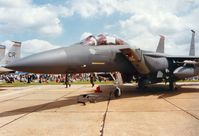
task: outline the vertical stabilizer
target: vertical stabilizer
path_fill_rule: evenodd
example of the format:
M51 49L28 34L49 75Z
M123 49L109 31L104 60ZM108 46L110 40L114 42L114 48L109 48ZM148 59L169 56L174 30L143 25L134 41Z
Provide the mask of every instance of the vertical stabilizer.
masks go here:
M156 48L156 52L160 53L164 53L164 47L165 49L164 45L165 37L161 35L160 34L160 38L157 49Z
M4 45L0 45L0 62L5 56L5 52L6 46Z
M189 56L195 56L195 31L193 30L191 30L192 34L191 42L190 47Z
M21 42L13 41L13 44L9 50L5 55L3 59L1 61L1 65L6 65L20 58L21 54Z

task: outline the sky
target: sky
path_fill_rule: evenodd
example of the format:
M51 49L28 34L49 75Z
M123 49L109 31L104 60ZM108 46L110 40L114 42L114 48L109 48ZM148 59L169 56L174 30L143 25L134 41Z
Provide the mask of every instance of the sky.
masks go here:
M159 35L165 35L165 52L168 54L188 55L190 45L191 33L191 29L196 30L196 53L199 57L199 20L198 16L199 10L199 0L122 0L0 0L0 43L10 47L13 41L22 41L22 57L43 51L60 47L66 47L81 40L86 35L91 33L93 34L108 33L116 35L132 45L145 50L155 51L159 40Z

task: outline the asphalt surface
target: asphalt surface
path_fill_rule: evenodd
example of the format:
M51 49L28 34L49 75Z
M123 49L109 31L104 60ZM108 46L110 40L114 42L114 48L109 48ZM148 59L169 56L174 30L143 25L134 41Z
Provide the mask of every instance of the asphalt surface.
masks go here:
M113 136L124 136L128 135L135 136L149 135L158 136L199 136L199 83L182 83L175 92L169 92L164 85L158 85L147 88L144 90L138 91L135 85L126 85L122 87L122 97L116 99L110 92L115 88L110 85L101 85L102 93L94 93L94 89L89 85L74 85L69 88L59 85L49 85L9 88L0 87L0 136L68 136L66 135L75 136ZM90 102L84 97L81 96L84 94L90 94ZM86 103L77 103L77 101L83 101Z

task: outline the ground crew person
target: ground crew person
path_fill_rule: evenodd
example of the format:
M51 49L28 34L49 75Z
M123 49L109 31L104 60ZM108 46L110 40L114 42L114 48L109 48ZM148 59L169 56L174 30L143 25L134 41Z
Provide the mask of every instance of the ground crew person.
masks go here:
M69 76L67 73L65 77L65 82L66 88L70 87L71 85L70 81Z
M93 88L94 86L94 74L92 73L90 73L89 78L90 78L90 82L92 85Z

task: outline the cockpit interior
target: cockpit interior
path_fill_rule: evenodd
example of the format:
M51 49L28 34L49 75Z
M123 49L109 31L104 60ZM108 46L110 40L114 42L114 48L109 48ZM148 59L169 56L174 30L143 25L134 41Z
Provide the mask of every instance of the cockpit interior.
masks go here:
M96 36L92 35L91 35L84 39L81 43L83 43L85 45L94 46L113 45L124 45L125 43L124 41L120 39L115 37L115 36L106 35L102 34Z

